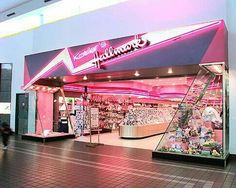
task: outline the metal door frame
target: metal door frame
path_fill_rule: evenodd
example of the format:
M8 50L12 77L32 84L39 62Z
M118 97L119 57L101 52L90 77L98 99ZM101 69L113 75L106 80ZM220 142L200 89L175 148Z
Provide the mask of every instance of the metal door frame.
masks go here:
M16 98L15 113L15 134L19 135L18 134L19 128L18 116L19 112L18 113L19 101L19 96L23 96L27 95L28 97L28 101L29 99L29 94L27 93L16 93ZM28 113L27 115L27 120L28 118ZM28 106L27 107L28 109Z

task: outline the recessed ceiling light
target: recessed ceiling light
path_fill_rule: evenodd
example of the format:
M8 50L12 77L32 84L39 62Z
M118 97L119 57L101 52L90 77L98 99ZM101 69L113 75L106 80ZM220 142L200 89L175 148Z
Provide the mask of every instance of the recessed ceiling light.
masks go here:
M168 68L168 74L172 74L173 72L172 68Z
M138 77L139 75L140 77L140 73L137 71L135 71L134 76Z
M57 77L52 77L55 79L57 79Z
M87 80L88 79L86 75L83 77L83 80Z
M106 77L110 79L112 77L109 75Z

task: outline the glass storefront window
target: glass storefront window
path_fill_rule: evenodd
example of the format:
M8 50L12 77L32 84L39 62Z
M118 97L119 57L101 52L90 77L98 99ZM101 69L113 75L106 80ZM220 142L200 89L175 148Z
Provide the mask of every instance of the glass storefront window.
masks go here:
M1 63L3 64L0 64L0 122L6 122L10 123L10 115L11 109L10 111L11 99L11 90L12 72L12 64L5 63Z
M166 153L170 153L195 156L224 158L227 153L225 146L225 133L224 135L225 127L225 122L224 118L226 113L224 105L225 101L223 97L225 87L223 83L225 78L224 73L216 74L202 68L201 68L198 74L197 74L183 100L179 105L177 110L166 132L163 136L156 149L156 152Z

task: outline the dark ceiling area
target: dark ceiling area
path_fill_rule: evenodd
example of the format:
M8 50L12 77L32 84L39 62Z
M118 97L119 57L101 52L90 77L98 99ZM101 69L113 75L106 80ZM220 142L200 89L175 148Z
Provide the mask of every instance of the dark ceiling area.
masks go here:
M101 73L97 74L81 75L68 76L58 77L54 77L44 78L39 80L34 84L38 85L42 85L54 87L60 87L67 84L76 83L98 82L112 81L127 80L145 79L149 79L159 77L159 78L176 77L181 77L191 75L196 75L200 69L199 65L184 65L186 66L166 67L156 68L150 69L134 70L119 72ZM134 76L135 72L139 72L139 76ZM86 76L86 80L85 81L84 76Z

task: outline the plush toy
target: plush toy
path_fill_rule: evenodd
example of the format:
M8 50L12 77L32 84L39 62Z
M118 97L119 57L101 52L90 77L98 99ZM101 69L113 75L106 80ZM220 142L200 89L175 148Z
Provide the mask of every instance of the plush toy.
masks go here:
M188 155L189 153L190 155L193 154L193 151L191 147L189 147L188 151Z
M214 156L219 157L220 155L220 153L219 153L215 150L212 151L212 156Z
M212 107L206 107L202 114L202 117L204 121L209 121L216 124L220 124L218 123L222 124L222 118L221 118L219 113Z
M184 134L182 129L178 127L176 131L176 138L178 141L182 140L182 138Z

